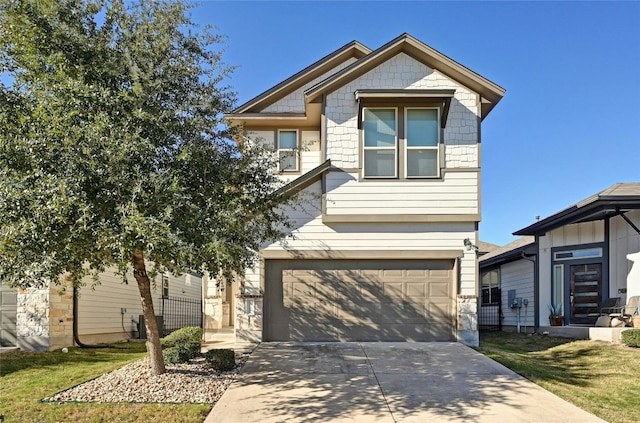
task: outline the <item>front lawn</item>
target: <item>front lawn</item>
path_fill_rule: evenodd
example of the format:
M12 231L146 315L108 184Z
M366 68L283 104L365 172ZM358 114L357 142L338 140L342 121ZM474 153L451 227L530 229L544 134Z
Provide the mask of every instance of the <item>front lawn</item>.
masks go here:
M602 342L585 340L576 340L538 335L514 334L498 332L481 334L479 351L532 381L549 391L585 410L611 423L640 422L640 349Z
M160 422L164 421L181 422L203 422L211 408L211 404L141 404L119 403L104 404L92 403L39 403L41 399L121 367L126 364L144 357L146 353L144 343L123 343L116 346L119 348L92 349L70 348L68 354L59 351L41 353L13 352L0 354L0 415L4 415L4 422Z

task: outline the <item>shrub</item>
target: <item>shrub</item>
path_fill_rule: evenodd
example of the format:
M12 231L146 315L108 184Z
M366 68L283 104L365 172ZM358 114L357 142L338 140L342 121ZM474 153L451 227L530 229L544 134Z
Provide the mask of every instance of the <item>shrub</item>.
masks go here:
M163 350L162 352L165 363L169 364L173 364L182 363L188 361L189 359L184 353L185 350L176 347L172 347Z
M161 340L161 344L163 348L163 355L167 363L176 363L185 362L200 355L202 331L202 329L198 327L186 327L173 332Z
M640 347L640 329L628 329L621 333L622 342L627 345L633 347Z
M229 349L213 349L208 351L204 355L205 359L210 366L217 370L224 371L229 371L234 369L236 365L235 358L235 354L233 350Z

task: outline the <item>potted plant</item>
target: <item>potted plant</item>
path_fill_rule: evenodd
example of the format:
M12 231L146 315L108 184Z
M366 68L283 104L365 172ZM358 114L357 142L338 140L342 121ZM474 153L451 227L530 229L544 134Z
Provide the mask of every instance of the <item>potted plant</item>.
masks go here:
M550 312L549 317L549 321L551 326L562 326L564 323L564 316L562 310L562 304L550 304L548 307Z

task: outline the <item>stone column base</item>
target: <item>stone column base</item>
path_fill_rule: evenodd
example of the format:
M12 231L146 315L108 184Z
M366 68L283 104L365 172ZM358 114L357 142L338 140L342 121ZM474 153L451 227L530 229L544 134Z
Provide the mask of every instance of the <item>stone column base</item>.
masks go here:
M479 335L477 317L477 297L468 295L458 295L457 300L458 321L457 334L457 341L463 344L473 347L479 346Z

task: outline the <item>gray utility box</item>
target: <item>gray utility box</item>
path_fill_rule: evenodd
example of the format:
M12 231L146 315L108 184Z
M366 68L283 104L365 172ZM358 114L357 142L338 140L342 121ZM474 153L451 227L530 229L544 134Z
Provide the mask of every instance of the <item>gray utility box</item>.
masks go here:
M138 324L138 329L139 339L147 339L147 335L146 328L145 319L144 315L139 315ZM163 336L163 316L156 315L156 319L160 338L164 337Z

